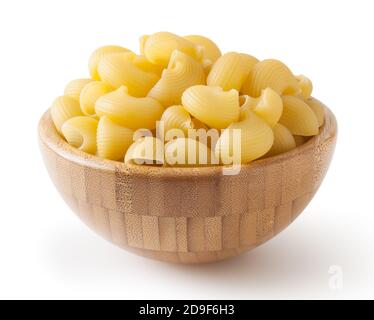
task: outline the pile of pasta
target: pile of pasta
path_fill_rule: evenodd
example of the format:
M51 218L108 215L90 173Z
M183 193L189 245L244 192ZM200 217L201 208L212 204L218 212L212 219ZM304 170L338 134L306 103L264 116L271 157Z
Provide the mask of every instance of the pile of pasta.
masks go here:
M87 153L111 160L138 163L141 159L147 164L170 165L189 165L188 161L183 161L192 153L206 151L210 156L204 161L198 159L193 165L228 164L234 148L234 129L240 130L240 163L247 163L256 159L276 155L290 150L305 142L310 137L318 134L324 120L324 107L312 96L312 82L305 76L295 76L285 64L275 59L260 60L245 53L229 52L222 55L217 45L206 37L195 35L182 37L168 32L159 32L154 34L140 37L140 55L120 46L104 46L93 52L89 59L90 78L73 80L66 86L64 94L56 99L51 108L51 116L57 130L69 144ZM216 141L204 142L199 141L191 148L189 132L193 129L209 131L213 129L219 132ZM163 140L156 133L158 123L163 123L165 133L177 128L184 136L176 135ZM171 158L180 147L185 148L184 157L171 163L165 160Z

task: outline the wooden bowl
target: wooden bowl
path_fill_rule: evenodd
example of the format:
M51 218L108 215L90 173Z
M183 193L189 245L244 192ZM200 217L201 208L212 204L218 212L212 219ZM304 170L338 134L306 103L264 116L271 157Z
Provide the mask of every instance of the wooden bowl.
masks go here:
M62 196L79 218L99 234L121 247L147 257L168 262L185 263L199 263L212 262L233 257L258 246L273 237L289 225L303 210L317 191L328 169L333 153L336 141L337 128L336 119L329 109L325 108L325 123L319 134L304 144L291 151L277 156L255 161L247 165L243 165L239 174L230 176L222 175L222 167L179 168L127 165L123 163L102 159L82 152L68 145L57 132L51 120L50 113L46 112L40 120L39 129L39 138L41 151L50 176Z

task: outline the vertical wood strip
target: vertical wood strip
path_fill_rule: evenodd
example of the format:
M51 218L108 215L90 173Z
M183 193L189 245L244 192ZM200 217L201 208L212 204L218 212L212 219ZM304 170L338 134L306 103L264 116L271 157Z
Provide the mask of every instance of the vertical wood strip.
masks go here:
M125 215L118 211L112 210L108 210L110 227L111 234L112 240L114 243L122 247L127 246L128 241L127 238L127 233L126 220Z
M128 245L131 247L139 248L143 248L144 245L143 240L143 231L142 220L142 216L138 215L130 214L125 214L127 233L128 241Z
M222 249L222 217L209 217L205 218L205 230L206 250L209 251L217 251Z
M205 242L205 219L203 218L189 218L187 219L188 227L187 225L188 239L188 251L192 252L196 252L203 251L206 249Z
M188 250L188 246L187 227L187 218L181 217L175 219L176 227L177 248L178 252L187 252Z
M150 216L142 216L142 221L143 239L144 247L145 249L154 250L160 250L160 241L159 232L158 221L158 217Z
M175 218L171 217L160 217L159 220L160 243L160 247L162 251L166 251L175 252L177 251L177 237L176 222Z
M225 249L229 249L238 248L240 245L240 216L238 215L228 215L230 216L226 216L222 217L222 221L223 241L223 248Z

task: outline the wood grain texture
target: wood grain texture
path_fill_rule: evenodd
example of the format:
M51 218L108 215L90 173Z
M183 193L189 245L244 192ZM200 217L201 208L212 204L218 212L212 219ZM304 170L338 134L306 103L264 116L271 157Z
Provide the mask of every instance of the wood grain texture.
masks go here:
M52 180L64 199L79 218L95 231L115 244L132 252L154 259L176 263L206 263L230 258L252 249L268 240L284 229L302 212L318 189L328 169L334 150L337 134L337 124L333 114L325 107L325 123L319 134L294 150L274 157L259 160L247 165L243 165L239 174L234 176L222 176L222 167L180 168L127 165L123 163L105 160L84 153L68 145L59 135L53 125L49 112L44 113L39 125L39 136L40 146L46 167Z

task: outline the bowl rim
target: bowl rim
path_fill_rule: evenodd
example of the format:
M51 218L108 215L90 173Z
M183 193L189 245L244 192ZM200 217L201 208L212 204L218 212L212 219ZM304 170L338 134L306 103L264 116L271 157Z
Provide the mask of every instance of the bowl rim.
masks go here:
M221 165L194 167L174 167L128 164L122 162L100 158L100 157L86 153L68 144L57 131L52 121L49 108L42 116L39 122L38 129L38 133L39 143L41 143L55 153L68 160L89 168L113 172L123 172L121 173L143 176L159 176L173 178L201 176L211 176L222 175L222 171L225 166ZM325 115L324 124L320 127L319 132L316 136L311 137L307 142L289 151L273 156L258 159L246 164L241 164L241 170L265 166L278 163L296 157L305 152L335 137L337 133L337 123L334 115L329 108L324 105L323 103L316 99L323 106Z

